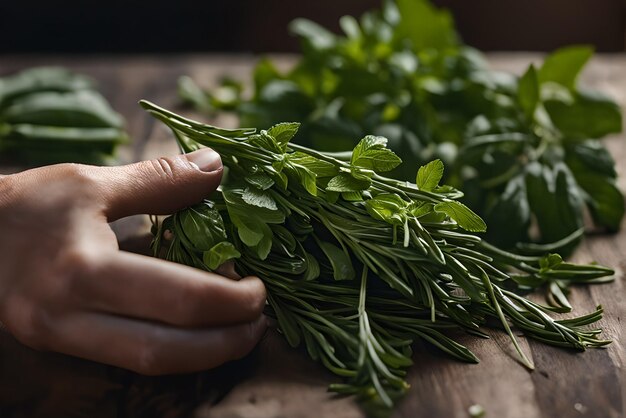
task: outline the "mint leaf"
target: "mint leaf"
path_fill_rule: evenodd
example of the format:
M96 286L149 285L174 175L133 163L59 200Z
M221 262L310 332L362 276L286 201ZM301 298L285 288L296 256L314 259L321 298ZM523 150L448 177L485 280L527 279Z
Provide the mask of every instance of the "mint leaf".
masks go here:
M586 63L593 54L593 48L589 46L569 46L557 50L551 54L547 56L538 74L540 83L550 82L555 82L564 86L570 89L574 89L578 75Z
M366 189L370 187L371 182L365 181L367 180L357 179L348 173L342 172L330 180L326 188L327 191L336 192L352 192L361 191Z
M203 262L212 270L216 269L227 261L240 257L241 255L238 251L233 244L227 241L222 241L214 246L209 250L204 252L203 257Z
M387 140L386 138L379 136L368 135L361 140L356 146L353 151L351 161L351 165L376 171L377 172L384 172L389 171L397 167L402 161L397 155L390 150L386 148Z
M385 172L390 171L399 166L403 161L392 151L388 149L382 149L380 150L373 150L368 152L363 156L359 160L358 165L363 166L363 162L369 161L371 165L371 169L377 172Z
M277 210L276 202L274 200L271 195L267 192L254 188L248 187L244 189L242 196L243 201L250 205L251 205L272 210Z
M416 184L420 190L427 191L433 191L438 185L440 181L443 176L444 170L444 165L442 161L438 159L436 159L423 166L419 168L416 179Z
M250 136L247 140L249 143L262 148L279 154L283 154L284 150L274 137L270 136L266 131L262 131L258 134L254 134Z
M456 221L459 226L464 229L471 232L482 232L486 231L486 225L483 220L470 209L462 203L455 201L449 201L445 202L440 202L434 206L434 210L438 212L444 213L453 220Z
M273 126L267 130L267 134L273 137L278 143L282 148L284 152L289 142L295 135L300 127L300 123L294 122L283 122Z
M359 141L359 142L354 148L352 154L351 160L351 164L355 165L359 165L357 163L358 159L369 151L376 150L385 149L388 141L387 138L381 136L367 135Z

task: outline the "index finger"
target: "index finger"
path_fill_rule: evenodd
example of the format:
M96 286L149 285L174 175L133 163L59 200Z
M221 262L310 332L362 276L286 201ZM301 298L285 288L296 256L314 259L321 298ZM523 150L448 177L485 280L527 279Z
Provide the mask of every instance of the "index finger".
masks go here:
M158 321L173 325L189 327L224 325L253 321L263 314L266 296L265 288L261 280L255 277L247 277L238 281L226 278L220 275L146 256L121 251L111 254L104 262L96 263L89 273L89 279L79 280L75 289L87 309L112 313L125 316Z

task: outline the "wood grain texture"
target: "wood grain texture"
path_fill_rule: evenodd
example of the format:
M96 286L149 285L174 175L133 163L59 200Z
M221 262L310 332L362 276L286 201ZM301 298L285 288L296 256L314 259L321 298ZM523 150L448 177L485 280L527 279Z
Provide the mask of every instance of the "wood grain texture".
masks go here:
M355 418L364 416L352 400L336 397L326 392L328 383L338 380L299 351L290 349L280 336L270 333L251 357L211 372L172 377L147 378L122 370L57 354L35 352L16 343L9 335L0 333L0 417L168 417L191 416L202 418L309 418L326 417ZM626 269L626 230L617 235L590 235L573 257L577 261L596 261L618 269L618 279L612 284L574 289L571 299L579 314L601 303L607 312L601 323L607 337L615 341L607 348L581 353L547 346L521 338L536 365L535 372L528 372L516 361L508 337L493 331L490 341L459 337L481 358L481 364L471 365L457 362L421 342L416 345L413 365L408 376L412 389L395 411L394 417L466 418L471 404L483 404L489 418L547 418L558 417L619 418L626 414L626 334L623 323L626 316L626 293L621 272ZM46 59L31 57L0 57L0 75L32 65L60 64L91 75L98 80L105 95L126 118L133 143L120 151L121 163L176 153L176 148L170 135L136 105L141 97L169 107L176 107L176 78L187 73L208 86L217 84L222 75L246 79L255 60L252 56L189 56L161 57L53 57ZM581 78L582 83L610 94L622 104L626 104L626 56L598 56L587 68ZM140 251L145 250L145 241L133 238L147 232L146 218L136 217L118 222L113 226L124 247ZM539 59L538 54L498 54L489 56L494 68L520 73L530 61ZM626 191L626 147L623 135L606 139L606 143L618 164L620 190ZM213 122L227 126L236 126L236 119L223 117ZM293 59L283 56L280 65L288 67ZM2 167L0 172L14 172L19 167ZM224 398L215 403L233 385Z

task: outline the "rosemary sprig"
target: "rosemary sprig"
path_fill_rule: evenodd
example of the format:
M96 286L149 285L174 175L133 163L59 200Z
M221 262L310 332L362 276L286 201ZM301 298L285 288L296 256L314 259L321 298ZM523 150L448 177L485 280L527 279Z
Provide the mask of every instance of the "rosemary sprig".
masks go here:
M419 169L415 184L401 182L379 175L400 165L400 159L385 147L386 139L368 135L356 146L349 161L340 161L329 155L288 143L297 131L298 123L283 123L257 133L251 129L226 130L190 120L142 100L142 106L173 130L183 151L187 152L206 145L218 151L229 170L227 182L207 201L166 218L155 230L154 254L167 245L166 259L211 271L231 259L241 275L255 274L263 280L268 292L268 314L277 319L279 330L293 347L304 345L309 355L345 381L329 387L338 393L356 395L371 414L385 413L409 387L403 377L411 362L411 343L420 337L456 358L470 363L479 361L471 351L444 334L453 327L484 337L481 328L490 317L499 321L512 340L524 366L533 369L532 362L519 346L511 327L516 327L528 336L549 344L580 349L603 346L609 342L597 338L598 330L585 328L601 318L601 307L589 314L565 320L554 320L548 313L570 310L564 291L551 299L555 306L544 306L520 296L519 291L542 287L564 289L568 283L593 283L606 280L614 271L595 264L573 266L552 253L541 257L513 255L490 245L473 233L485 231L485 224L475 213L455 200L462 194L451 187L439 185L444 166L437 160ZM171 230L172 239L165 243L163 233Z

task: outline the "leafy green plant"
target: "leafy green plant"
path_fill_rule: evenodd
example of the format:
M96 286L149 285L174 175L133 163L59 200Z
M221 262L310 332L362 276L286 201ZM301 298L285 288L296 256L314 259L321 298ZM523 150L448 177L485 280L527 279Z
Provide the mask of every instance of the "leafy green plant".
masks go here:
M93 82L86 77L61 68L51 67L39 67L25 70L14 75L0 78L0 153L30 164L65 162L103 163L111 157L117 145L127 139L126 135L123 131L123 121L120 115L113 111L106 101L95 89Z
M451 186L440 185L444 167L438 159L418 169L415 184L388 178L380 174L397 168L402 160L386 146L387 138L369 135L359 141L347 161L289 142L299 129L298 123L281 123L257 133L252 129L226 130L187 119L143 100L141 105L173 131L184 153L206 145L219 152L228 171L227 181L208 200L170 216L154 226L154 251L169 260L210 271L231 260L240 275L256 275L264 281L268 294L268 314L277 319L279 330L293 347L304 346L309 355L345 381L331 385L329 390L358 397L371 415L386 414L399 396L409 388L403 377L411 363L411 343L421 338L456 358L470 363L479 361L471 351L445 334L449 329L459 329L486 339L482 326L497 324L509 335L525 367L533 368L531 360L523 353L512 330L513 325L529 337L553 345L581 349L604 346L608 341L597 339L598 330L584 327L601 319L602 307L584 316L554 320L549 312L568 312L567 286L574 283L601 283L611 280L612 270L595 264L577 265L564 262L559 255L521 256L498 249L471 233L486 230L484 221L457 199L463 194ZM523 298L521 292L545 287L550 307Z
M551 243L577 234L583 226L583 212L588 209L596 226L612 231L618 230L624 211L623 198L615 183L616 176L613 159L597 138L622 130L620 108L608 97L576 87L577 76L594 51L588 46L565 47L547 57L540 67L531 66L521 77L490 70L480 53L460 42L449 12L436 9L425 0L385 1L382 11L366 13L359 20L346 15L339 21L344 35L337 35L308 20L296 19L289 27L302 40L302 56L293 69L281 73L268 58L261 60L253 71L253 96L244 99L242 85L230 79L213 92L203 91L188 76L180 79L179 90L181 98L204 111L233 110L239 114L242 126L268 126L286 120L302 121L298 142L318 150L343 151L352 149L356 139L371 133L388 137L390 148L403 158L405 164L390 173L396 178L412 180L416 167L439 157L449 170L446 181L466 191L465 203L484 217L491 227L487 234L488 240L505 247L533 251L538 247L527 242ZM564 254L573 248L576 241L566 240L570 246L559 248ZM539 234L531 234L534 218Z

